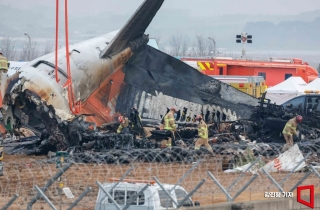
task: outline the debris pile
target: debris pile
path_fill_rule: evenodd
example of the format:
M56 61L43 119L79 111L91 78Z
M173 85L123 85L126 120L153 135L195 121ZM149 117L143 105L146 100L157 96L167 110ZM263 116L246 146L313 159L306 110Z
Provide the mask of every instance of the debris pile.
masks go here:
M116 134L118 124L112 123L96 128L95 124L86 122L85 115L80 115L70 121L61 121L51 135L45 128L41 134L31 136L26 126L23 131L29 135L14 141L8 139L4 141L4 147L6 152L10 154L15 154L20 153L41 155L46 154L50 151L66 150L77 156L79 160L86 162L97 158L110 163L127 163L133 161L180 162L191 162L208 153L205 148L195 152L194 146L198 132L196 128L197 124L193 122L184 122L178 121L179 128L175 134L175 139L172 150L165 148L163 141L166 141L170 136L170 132L160 129L156 126L159 122L154 123L139 122L131 134ZM250 150L255 157L262 156L267 158L281 154L281 150L283 146L284 142L282 131L287 121L298 114L304 114L298 110L288 111L283 107L261 100L260 105L254 109L250 119L245 119L229 122L220 122L219 120L207 119L209 134L209 143L212 147L216 155L221 156L225 165L224 169L243 165L251 161L248 157ZM319 113L314 113L310 115L304 115L304 122L298 126L299 134L299 138L295 139L302 153L306 154L311 151L315 155L311 156L315 162L319 162L320 140L319 141L320 134ZM130 119L137 119L137 116L131 116Z

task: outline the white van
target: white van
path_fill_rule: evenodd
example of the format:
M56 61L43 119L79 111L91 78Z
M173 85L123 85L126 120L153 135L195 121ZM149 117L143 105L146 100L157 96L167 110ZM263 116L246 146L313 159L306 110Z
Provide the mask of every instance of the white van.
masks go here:
M136 196L139 191L148 183L148 186L144 192L139 195L131 204L128 209L131 210L153 210L176 209L177 205L170 199L161 187L153 181L145 181L131 180L125 179L116 186L111 193L110 191L115 184L116 183L106 183L102 184L103 188L109 193L121 208L125 206L130 202L132 197ZM107 197L103 190L99 189L99 191L95 207L95 210L118 210L118 208L112 203L111 199ZM171 195L177 203L181 202L188 194L185 189L180 186L176 186L174 190L171 191ZM201 204L198 202L193 203L190 197L182 206L198 206ZM169 191L175 186L168 184L163 184L164 188Z

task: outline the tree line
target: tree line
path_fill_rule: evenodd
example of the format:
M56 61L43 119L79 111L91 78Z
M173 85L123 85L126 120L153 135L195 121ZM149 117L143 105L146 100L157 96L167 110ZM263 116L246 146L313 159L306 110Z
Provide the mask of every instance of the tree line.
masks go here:
M17 46L17 41L11 38L7 37L0 41L0 50L7 59L11 61L19 60L20 61L30 61L36 58L49 53L53 51L53 43L48 41L42 46L40 46L38 42L29 40L24 41L21 46Z
M194 37L190 37L185 35L179 34L173 34L165 44L159 35L155 37L160 50L172 56L183 56L198 57L213 56L217 54L216 49L216 43L214 38L209 37L202 34L195 34Z
M184 56L199 57L212 56L216 55L216 49L215 40L212 38L210 39L206 36L202 34L196 34L193 38L180 34L176 34L171 36L167 43L163 43L160 36L155 37L155 38L160 49L166 53L172 56ZM38 57L49 53L53 51L53 43L48 41L43 45L41 47L38 42L34 41L28 40L23 41L22 45L17 45L17 41L11 38L6 37L0 41L0 50L8 59L12 61L17 60L26 61L30 61Z

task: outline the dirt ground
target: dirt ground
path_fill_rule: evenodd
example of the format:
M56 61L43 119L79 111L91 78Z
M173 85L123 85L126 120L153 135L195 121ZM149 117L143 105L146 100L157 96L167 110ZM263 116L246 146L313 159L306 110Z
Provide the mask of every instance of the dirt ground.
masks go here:
M27 205L36 192L33 186L43 187L49 179L55 175L58 170L55 164L44 163L47 157L40 157L20 155L5 155L4 164L4 176L0 177L0 207L3 207L16 193L20 196L9 209L26 209ZM108 164L101 163L97 164L90 163L86 164L77 163L72 165L62 176L62 181L65 187L69 187L75 198L69 200L64 194L61 196L56 193L59 186L59 181L54 182L52 186L45 193L57 208L58 210L61 203L62 209L66 209L88 186L92 188L91 192L73 209L93 209L98 191L97 180L101 183L108 182L108 178L120 178L132 165ZM196 192L192 197L194 201L199 201L203 206L226 201L226 197L209 176L207 172L210 171L215 177L224 187L228 187L241 173L224 173L221 169L221 160L213 158L209 158L200 163L198 167L191 173L187 176L181 184L189 193L203 178L207 181ZM131 164L135 167L126 178L145 180L152 180L155 175L162 183L175 184L192 166L192 164L170 163L165 164L157 163L152 163L139 162ZM243 201L273 199L278 198L264 198L265 192L279 192L274 184L263 174L259 174L259 176L250 184L248 188L237 197L236 201ZM291 189L306 173L293 173L283 186L285 190ZM229 190L231 197L235 195L253 175L248 173ZM320 193L320 183L319 178L312 174L300 185L315 184L315 193ZM33 209L49 209L49 205L45 203L44 199L40 199L33 205ZM289 173L271 173L272 177L279 182ZM293 195L296 196L296 190Z

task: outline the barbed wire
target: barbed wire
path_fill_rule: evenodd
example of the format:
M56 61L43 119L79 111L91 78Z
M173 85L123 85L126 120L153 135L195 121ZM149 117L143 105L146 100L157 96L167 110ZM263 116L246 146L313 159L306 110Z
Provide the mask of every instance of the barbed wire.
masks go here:
M133 169L126 178L138 180L151 180L155 176L163 183L174 184L191 168L199 161L201 161L193 171L180 183L188 191L192 190L202 179L207 178L207 182L194 193L193 200L199 201L203 206L226 201L226 197L219 188L208 176L207 172L211 173L219 180L220 184L227 188L234 180L238 179L241 173L225 173L224 170L233 167L236 161L244 164L248 162L248 154L244 154L248 145L230 144L226 145L217 145L213 147L216 157L211 157L206 150L193 151L182 148L176 148L160 150L153 149L115 150L104 152L95 152L75 153L65 158L65 164L71 163L73 164L62 176L63 185L70 188L75 198L69 199L64 195L60 198L57 192L59 186L57 181L47 190L46 194L53 204L68 207L88 187L93 188L77 205L77 209L92 209L97 198L98 188L96 181L103 183L110 182L109 178L120 178L131 166ZM59 170L56 166L57 157L53 158L19 155L5 155L4 174L0 179L0 207L5 205L15 194L19 195L16 201L11 205L11 209L25 209L29 201L37 192L34 187L36 185L40 187L44 186L48 180L56 174ZM279 191L264 173L258 173L259 175L235 201L254 200L264 199L264 192ZM257 158L261 156L267 162L281 155L282 144L255 144L250 146ZM300 144L300 149L304 155L310 152L307 163L318 162L319 145ZM305 176L307 169L300 172L292 173L289 180L285 181L282 187L286 190L290 189ZM240 181L234 184L228 192L232 195L239 191L252 177L252 173L245 173ZM311 174L303 183L308 184L314 184L316 189L320 188L319 178L315 174ZM289 173L280 171L269 174L279 183ZM33 205L33 209L45 209L49 208L48 204L41 198Z

